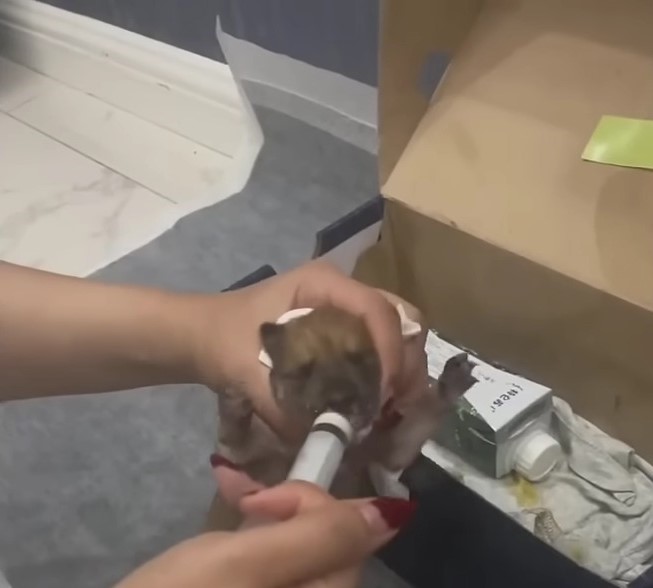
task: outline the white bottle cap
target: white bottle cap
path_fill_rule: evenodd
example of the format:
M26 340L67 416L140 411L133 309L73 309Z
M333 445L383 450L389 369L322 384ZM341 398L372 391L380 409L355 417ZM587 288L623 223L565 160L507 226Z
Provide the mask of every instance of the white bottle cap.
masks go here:
M524 439L518 446L515 453L515 467L516 471L529 481L534 482L540 481L548 475L558 463L562 456L561 446L555 438L543 431L535 431Z

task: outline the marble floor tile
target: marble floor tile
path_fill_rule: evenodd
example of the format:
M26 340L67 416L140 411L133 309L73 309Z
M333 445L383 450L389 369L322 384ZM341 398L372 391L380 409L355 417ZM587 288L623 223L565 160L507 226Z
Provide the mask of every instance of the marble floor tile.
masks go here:
M231 163L232 159L79 91L57 84L10 112L17 119L173 202L186 205L197 199L202 199L211 191L215 202L220 199L219 188L223 172Z
M101 165L6 114L0 113L0 259L72 275L86 275L144 244L171 226L178 218L177 206L134 181Z
M87 275L150 241L189 213L216 203L232 195L252 169L248 157L235 159L203 146L64 84L0 57L0 259L74 275Z
M59 82L56 82L52 79L27 69L0 56L0 111L8 112L33 99L47 90L57 86Z

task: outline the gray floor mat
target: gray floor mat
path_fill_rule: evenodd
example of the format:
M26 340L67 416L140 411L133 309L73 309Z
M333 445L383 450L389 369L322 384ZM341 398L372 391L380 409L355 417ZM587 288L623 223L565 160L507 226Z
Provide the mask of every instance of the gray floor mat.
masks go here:
M207 462L214 440L214 400L210 392L191 386L146 389L128 393L5 404L0 409L0 560L14 588L69 588L108 587L140 562L200 529L213 489ZM318 130L273 111L259 111L267 140L245 192L185 218L166 234L99 272L98 277L111 281L140 283L186 290L220 290L266 262L283 271L311 255L315 232L377 193L375 157ZM367 586L397 586L396 580L376 562L366 573Z

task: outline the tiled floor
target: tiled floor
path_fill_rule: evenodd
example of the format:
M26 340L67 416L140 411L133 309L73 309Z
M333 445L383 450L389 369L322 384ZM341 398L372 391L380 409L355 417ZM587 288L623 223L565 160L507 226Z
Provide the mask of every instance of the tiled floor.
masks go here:
M103 102L0 57L0 259L73 275L87 275L151 240L197 206L199 200L204 205L214 203L230 195L220 180L234 160Z

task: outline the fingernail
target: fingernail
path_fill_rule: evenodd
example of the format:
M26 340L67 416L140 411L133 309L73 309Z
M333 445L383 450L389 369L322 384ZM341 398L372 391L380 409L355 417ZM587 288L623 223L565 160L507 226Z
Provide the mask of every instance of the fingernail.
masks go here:
M417 508L417 502L400 498L384 497L379 497L361 507L361 511L364 517L368 522L373 531L379 534L384 534L401 528L411 519Z
M226 458L217 453L213 453L210 457L210 463L213 468L221 467L226 467L230 469L238 471L242 469L236 464L235 464Z
M388 497L379 497L372 501L372 505L376 507L387 524L392 529L398 529L405 525L410 520L417 510L417 504L415 501L398 498Z

